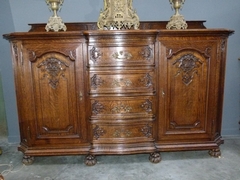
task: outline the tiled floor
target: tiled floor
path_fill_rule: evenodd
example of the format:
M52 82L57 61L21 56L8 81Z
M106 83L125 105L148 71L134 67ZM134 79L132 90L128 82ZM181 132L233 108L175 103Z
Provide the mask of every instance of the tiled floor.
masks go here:
M240 180L240 138L238 137L225 138L225 144L221 146L222 154L222 158L216 158L210 157L206 151L176 152L169 152L161 153L162 157L162 161L157 164L153 164L148 161L148 154L116 156L98 156L98 162L94 167L89 167L84 164L84 156L65 156L43 157L36 157L34 163L29 166L21 165L22 153L17 151L17 144L8 144L5 136L0 136L0 145L3 149L3 153L0 157L0 171L4 176L4 180ZM11 168L11 171L5 171Z

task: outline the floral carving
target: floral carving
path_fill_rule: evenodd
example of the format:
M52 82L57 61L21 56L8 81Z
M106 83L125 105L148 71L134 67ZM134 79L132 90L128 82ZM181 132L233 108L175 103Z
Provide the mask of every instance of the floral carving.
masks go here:
M130 113L132 109L133 108L127 105L125 105L121 102L120 101L117 105L112 108L112 113Z
M95 101L92 105L92 112L95 114L99 114L104 108L104 106L100 103L97 101Z
M59 83L59 78L65 76L64 73L66 69L68 66L67 64L57 59L52 57L47 59L38 65L38 68L41 68L41 70L44 74L44 77L47 77L49 81L49 85L53 88L55 89Z
M132 133L132 132L128 130L123 128L118 128L120 129L116 129L113 135L113 136L118 138L123 137L131 137Z
M178 59L173 63L174 66L175 64L178 69L176 76L179 76L177 75L182 74L182 80L185 85L189 85L193 80L194 76L194 74L197 74L197 68L200 66L197 64L202 64L202 62L196 57L192 54L187 54Z
M93 135L95 139L97 139L101 136L102 136L107 132L105 130L101 128L100 128L97 124L93 130Z
M152 136L152 127L147 124L147 125L141 128L140 131L145 135L143 136L150 137Z
M145 102L140 106L148 112L151 112L152 110L152 103L149 99L145 101Z
M91 86L95 88L97 88L97 87L102 85L104 82L102 79L95 74L94 74L92 78L91 76Z
M141 54L143 58L144 57L147 61L148 60L152 57L152 49L148 46L146 47L144 47L141 52L139 52L140 56Z
M148 72L144 77L139 80L139 81L145 85L145 86L149 88L150 87L153 85L152 81L152 77Z

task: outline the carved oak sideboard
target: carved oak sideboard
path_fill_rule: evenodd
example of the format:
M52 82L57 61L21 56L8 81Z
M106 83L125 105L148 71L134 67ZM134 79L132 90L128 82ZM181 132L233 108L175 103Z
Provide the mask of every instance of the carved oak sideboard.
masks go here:
M224 29L207 29L203 26L203 22L188 22L189 30L168 30L164 29L166 22L141 22L140 30L104 31L96 30L96 23L77 23L65 24L69 27L67 32L44 32L45 24L32 24L30 32L18 32L5 35L3 36L11 42L12 58L14 71L21 140L19 150L24 153L23 160L24 164L32 164L34 156L59 155L87 155L84 162L88 165L96 164L96 155L109 154L123 154L150 153L149 161L156 163L161 160L160 152L169 151L196 150L209 150L209 154L216 157L220 156L221 129L225 66L228 36L234 31Z

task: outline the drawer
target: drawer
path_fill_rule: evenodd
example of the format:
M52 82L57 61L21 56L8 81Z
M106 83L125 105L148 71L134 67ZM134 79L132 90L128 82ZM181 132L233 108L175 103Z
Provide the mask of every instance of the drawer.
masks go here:
M91 98L91 119L100 119L104 117L104 119L127 119L136 118L134 119L143 118L147 118L154 117L156 108L155 107L156 101L156 97L152 96L139 96L135 97L105 97Z
M93 131L93 140L96 141L100 141L110 143L118 143L123 140L126 141L126 139L129 143L130 141L134 142L139 141L139 142L147 139L152 139L153 137L153 129L152 122L144 123L143 121L142 123L135 124L137 123L127 124L121 124L113 123L109 125L110 124L94 124L92 125Z
M136 46L138 45L132 46L125 46L127 45L119 47L105 46L89 46L88 49L89 65L98 66L98 65L102 66L106 65L107 66L115 66L138 65L153 65L154 63L154 45L142 45Z
M129 72L127 71L116 71L94 72L90 72L89 82L90 86L90 94L97 93L125 93L148 92L153 94L155 92L156 86L156 82L155 84L156 79L154 69L146 71L141 71L133 70Z

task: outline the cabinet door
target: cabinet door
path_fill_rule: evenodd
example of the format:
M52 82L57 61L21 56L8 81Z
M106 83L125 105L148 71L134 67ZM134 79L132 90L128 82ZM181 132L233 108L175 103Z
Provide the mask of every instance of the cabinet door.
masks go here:
M86 141L86 125L85 118L83 70L83 66L82 43L75 41L70 41L33 40L35 41L27 40L22 42L21 47L22 56L20 62L18 62L18 69L16 73L20 81L17 88L19 92L18 95L18 103L20 115L20 121L22 140L23 143L27 143L28 146L50 145L58 144L61 146L65 146L68 144L80 143Z
M219 78L220 76L220 63L218 55L218 43L216 39L196 39L192 37L176 38L170 41L161 41L161 53L159 65L159 126L158 139L162 141L170 142L180 142L184 141L187 142L208 141L215 136L214 128L220 119L217 120L219 107L218 101L220 96Z

